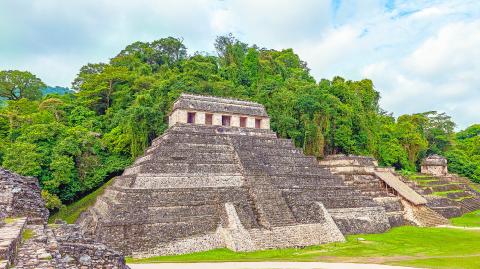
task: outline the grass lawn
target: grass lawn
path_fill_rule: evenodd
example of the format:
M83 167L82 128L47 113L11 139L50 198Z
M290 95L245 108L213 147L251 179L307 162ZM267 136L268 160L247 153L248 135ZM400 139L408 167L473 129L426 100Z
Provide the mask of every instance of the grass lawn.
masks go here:
M110 185L113 181L113 178L96 190L77 201L62 208L57 212L49 217L49 223L53 223L57 219L61 219L65 221L70 224L75 222L83 211L94 204L98 196L104 193L106 187Z
M439 258L421 259L413 260L398 262L394 262L388 263L391 265L398 265L416 267L430 268L441 269L476 269L480 268L480 256L473 256L471 257L459 257Z
M284 249L237 253L226 249L218 249L205 252L173 256L165 256L142 259L127 258L128 263L182 262L259 261L315 261L338 262L378 263L436 268L478 268L478 260L480 260L480 231L443 228L424 228L409 226L404 226L391 229L387 233L348 236L346 243L335 243L298 249ZM458 265L460 261L464 261L464 265Z
M451 223L456 226L469 227L480 227L480 210L478 210L463 215L463 216L457 218L453 218L451 219Z
M438 196L448 198L449 193L450 194L457 193L461 193L465 191L463 190L450 190L450 191L434 192L431 194Z
M471 188L480 193L480 184L471 182L468 182L468 184Z

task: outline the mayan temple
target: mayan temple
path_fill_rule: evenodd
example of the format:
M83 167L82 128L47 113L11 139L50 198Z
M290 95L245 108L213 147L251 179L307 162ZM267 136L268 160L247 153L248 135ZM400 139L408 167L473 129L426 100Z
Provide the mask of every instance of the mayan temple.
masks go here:
M320 166L315 158L306 156L290 140L278 138L270 129L269 118L264 107L256 103L231 99L184 94L174 104L169 119L170 128L161 136L155 139L144 155L140 158L110 185L94 206L84 213L79 222L84 232L126 255L137 257L186 253L226 247L235 251L247 251L263 249L315 245L331 242L343 241L346 234L383 232L392 227L384 207L352 186L345 184L343 179Z

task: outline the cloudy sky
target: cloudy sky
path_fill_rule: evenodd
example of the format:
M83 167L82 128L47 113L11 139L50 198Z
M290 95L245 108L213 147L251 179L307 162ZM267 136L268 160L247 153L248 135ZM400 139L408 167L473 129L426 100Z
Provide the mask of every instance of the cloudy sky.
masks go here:
M472 123L480 123L480 0L415 1L375 0L348 1L344 0L321 1L317 0L163 0L0 0L0 69L17 69L31 71L49 85L69 86L81 66L90 62L105 62L127 45L135 41L149 41L168 36L182 37L191 54L197 51L214 53L213 43L216 36L231 32L242 41L264 47L277 49L292 48L307 62L313 75L318 79L339 75L349 79L371 78L382 97L382 107L396 115L433 110L443 111L451 115L462 129Z

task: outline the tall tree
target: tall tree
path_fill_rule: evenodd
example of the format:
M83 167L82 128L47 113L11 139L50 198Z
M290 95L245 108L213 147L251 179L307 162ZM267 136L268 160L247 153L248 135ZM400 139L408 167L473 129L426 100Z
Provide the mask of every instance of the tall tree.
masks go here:
M9 100L17 100L22 98L26 98L30 100L37 100L41 98L42 94L41 89L47 86L42 81L31 73L27 71L9 70L5 71L0 71L0 97L3 97Z

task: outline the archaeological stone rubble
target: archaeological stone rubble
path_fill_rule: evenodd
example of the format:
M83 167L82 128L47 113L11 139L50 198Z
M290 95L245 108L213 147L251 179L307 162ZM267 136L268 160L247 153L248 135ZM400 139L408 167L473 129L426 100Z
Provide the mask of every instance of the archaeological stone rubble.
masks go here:
M30 177L24 177L0 168L0 269L12 268L21 269L54 269L95 268L128 269L121 254L108 248L104 245L95 242L82 234L78 225L68 225L64 223L58 223L54 225L46 225L49 213L41 196L37 179Z

